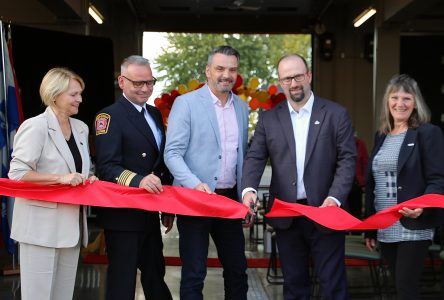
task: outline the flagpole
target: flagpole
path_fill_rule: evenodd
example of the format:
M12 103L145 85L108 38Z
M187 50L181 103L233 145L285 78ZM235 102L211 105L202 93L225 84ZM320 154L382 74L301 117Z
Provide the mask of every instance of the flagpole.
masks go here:
M4 103L4 113L6 134L6 145L7 145L6 149L7 157L10 157L9 140L9 127L8 120L7 107L8 109L7 102L7 96L6 75L6 60L5 53L6 55L5 42L6 40L3 21L0 20L0 38L1 44L2 62L3 70L2 74L3 78L2 83L3 81L3 91L4 95L3 95L5 100Z
M5 49L6 45L6 40L4 22L0 19L0 47L2 55L1 59L2 59L3 72L2 73L3 94L4 100L4 109L5 129L6 149L7 158L11 157L10 156L10 138L9 133L8 114L7 97L6 64L6 56L7 49ZM20 273L20 271L17 267L16 260L17 260L16 253L17 249L12 255L12 269L7 267L3 269L3 275L15 275Z

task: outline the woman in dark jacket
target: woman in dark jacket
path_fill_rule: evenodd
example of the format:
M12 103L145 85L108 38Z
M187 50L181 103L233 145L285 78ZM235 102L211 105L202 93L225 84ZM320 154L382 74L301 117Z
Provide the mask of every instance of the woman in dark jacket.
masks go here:
M430 114L415 80L406 75L397 75L390 80L383 98L380 127L375 139L374 147L368 165L366 177L366 212L367 216L410 199L426 194L444 194L444 138L440 128L429 123L430 119ZM434 228L443 223L442 209L422 208L411 209L404 207L398 211L402 215L399 221L387 228L376 231L366 233L366 246L372 251L375 247L377 238L381 251L382 257L386 261L395 280L395 285L398 299L420 299L419 284L420 278L428 248L433 238Z

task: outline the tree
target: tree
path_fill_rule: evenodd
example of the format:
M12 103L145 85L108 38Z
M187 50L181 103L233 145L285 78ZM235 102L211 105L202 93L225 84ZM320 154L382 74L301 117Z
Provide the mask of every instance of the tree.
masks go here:
M166 83L165 88L167 92L179 86L179 84L187 84L191 79L196 79L200 82L206 81L204 72L207 61L208 54L216 45L229 45L238 50L241 56L241 62L239 68L239 74L243 77L245 81L253 77L258 77L262 86L267 86L272 83L276 83L276 63L282 55L290 53L298 53L306 57L310 64L311 61L311 35L303 35L283 34L279 35L261 34L212 34L168 33L167 38L169 44L167 48L162 49L162 52L155 61L158 73L163 75L159 76L159 80L164 80Z

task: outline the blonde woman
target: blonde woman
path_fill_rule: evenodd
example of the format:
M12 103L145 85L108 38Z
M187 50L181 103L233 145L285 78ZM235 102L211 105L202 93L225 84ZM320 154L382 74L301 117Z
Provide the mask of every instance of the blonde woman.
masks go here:
M375 140L374 148L369 161L366 178L366 212L368 216L384 209L425 194L444 194L444 138L440 128L429 123L430 115L417 83L414 79L404 74L395 76L390 80L383 98L380 128ZM366 233L366 246L373 251L378 240L380 246L382 257L386 261L395 280L397 299L420 299L419 282L424 263L434 232L434 228L442 224L443 217L442 210L430 208L417 208L411 209L404 207L398 211L402 216L400 220L390 227L376 231Z
M65 184L74 186L82 184L87 180L94 181L94 176L89 177L90 161L88 146L88 128L84 122L70 117L77 114L82 98L81 94L85 86L83 80L76 74L66 68L55 68L48 71L41 82L40 93L42 101L47 107L44 113L27 120L21 125L15 138L9 173L10 179L45 184ZM30 199L16 198L13 215L11 237L20 243L21 283L22 300L72 299L75 281L80 244L87 245L87 228L85 208L78 205L45 202Z

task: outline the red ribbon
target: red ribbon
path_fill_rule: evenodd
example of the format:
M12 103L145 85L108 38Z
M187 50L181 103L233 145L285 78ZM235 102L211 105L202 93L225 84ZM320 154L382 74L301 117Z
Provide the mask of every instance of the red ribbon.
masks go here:
M0 178L0 194L10 196L53 202L82 205L119 208L133 208L151 211L159 211L176 214L195 216L205 216L227 218L244 218L249 209L240 203L219 195L206 193L186 188L170 186L163 186L164 190L161 194L150 194L143 189L123 186L103 181L96 181L92 184L88 183L74 187L67 185L43 185ZM335 207L328 207L322 208L285 202L275 198L274 204L270 212L265 215L269 217L284 217L305 216L326 227L337 230L362 230L386 228L396 222L402 215L397 211L403 207L414 209L433 207L444 208L444 196L436 194L427 194L381 211L363 221L354 217L341 208Z
M437 194L428 194L404 202L379 212L362 221L354 217L341 208L332 206L323 208L285 202L275 198L271 211L265 215L268 217L284 217L305 216L317 223L329 228L337 230L359 230L380 229L388 227L395 223L402 215L398 212L401 208L406 207L411 209L420 208L430 208L428 207L444 208L444 196Z
M2 195L69 204L119 208L133 208L151 211L158 211L176 214L195 216L205 216L236 219L245 217L248 211L247 207L240 203L219 195L213 194L208 194L200 191L179 187L167 186L163 186L164 191L159 194L151 194L143 189L123 186L108 182L102 181L96 181L92 184L88 183L74 187L67 185L44 185L26 182L16 181L0 178L0 194Z

